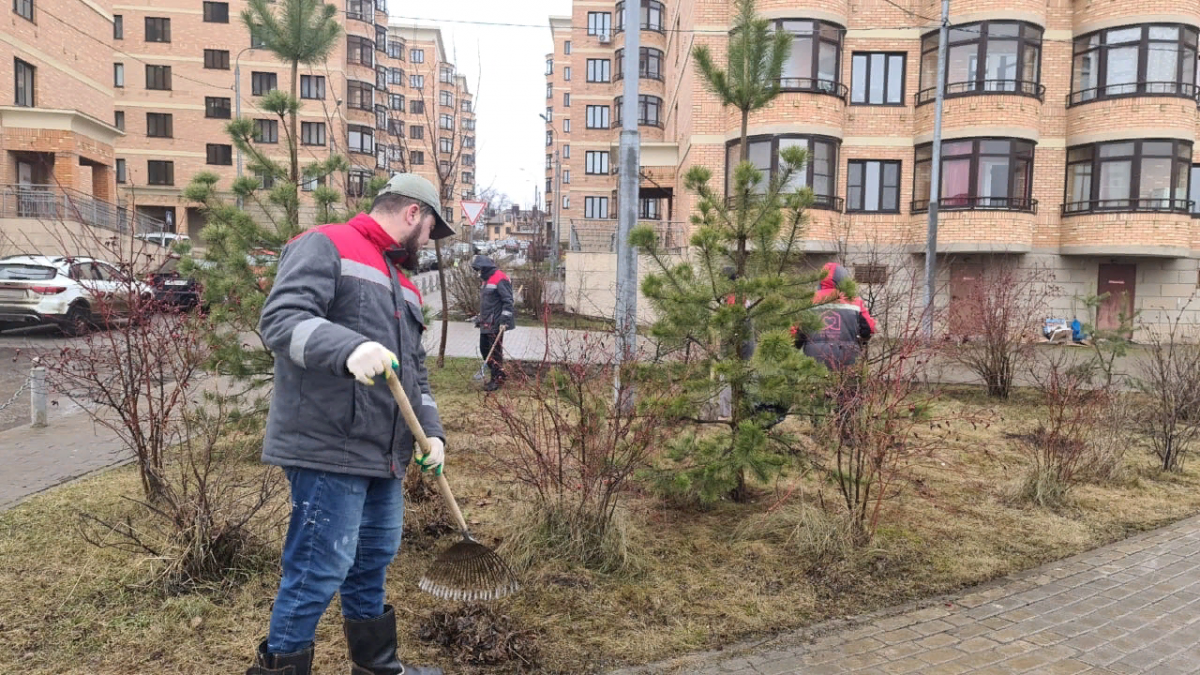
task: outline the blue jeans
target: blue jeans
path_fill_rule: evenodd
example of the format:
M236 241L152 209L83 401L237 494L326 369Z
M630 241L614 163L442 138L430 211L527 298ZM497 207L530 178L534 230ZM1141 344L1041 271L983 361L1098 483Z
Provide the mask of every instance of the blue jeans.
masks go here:
M272 612L268 637L268 651L275 654L294 653L313 645L318 622L336 593L340 591L343 616L358 621L379 616L384 613L384 584L386 569L397 553L401 541L404 509L401 479L372 478L290 467L284 469L291 486L292 510L283 552L283 575Z

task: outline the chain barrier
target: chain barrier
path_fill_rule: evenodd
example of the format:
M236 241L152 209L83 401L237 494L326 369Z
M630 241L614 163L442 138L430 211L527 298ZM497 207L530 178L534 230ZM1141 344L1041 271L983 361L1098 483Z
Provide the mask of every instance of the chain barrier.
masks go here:
M15 403L16 403L23 393L29 389L32 381L32 377L27 377L24 383L8 401L0 405L0 413Z

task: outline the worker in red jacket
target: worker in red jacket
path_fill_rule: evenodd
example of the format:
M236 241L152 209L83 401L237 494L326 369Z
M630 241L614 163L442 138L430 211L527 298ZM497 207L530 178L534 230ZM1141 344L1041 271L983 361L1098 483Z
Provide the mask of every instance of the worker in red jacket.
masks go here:
M484 388L488 391L495 391L503 385L506 376L503 367L503 336L498 333L502 326L507 330L515 329L514 295L510 279L503 271L499 270L495 262L488 256L476 255L471 263L472 268L478 272L482 280L480 310L476 323L480 330L480 346L481 356L488 360L487 364L491 375L490 380Z
M797 327L792 328L796 347L831 370L838 371L853 365L858 361L864 348L877 329L876 323L860 298L848 298L838 290L838 285L851 276L846 267L832 261L824 266L824 275L813 298L814 311L819 313L823 328L809 335Z

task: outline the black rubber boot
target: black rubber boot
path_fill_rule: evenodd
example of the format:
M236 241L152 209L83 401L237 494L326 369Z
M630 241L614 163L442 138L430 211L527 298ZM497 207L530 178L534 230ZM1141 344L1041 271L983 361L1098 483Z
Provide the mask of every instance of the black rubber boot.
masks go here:
M267 641L263 640L258 647L256 655L255 664L246 671L246 675L311 675L314 652L312 647L302 651L289 654L272 654L267 651Z
M399 660L397 651L396 621L393 606L386 605L384 614L376 618L356 621L347 618L343 624L352 664L351 675L443 675L441 668L406 665Z

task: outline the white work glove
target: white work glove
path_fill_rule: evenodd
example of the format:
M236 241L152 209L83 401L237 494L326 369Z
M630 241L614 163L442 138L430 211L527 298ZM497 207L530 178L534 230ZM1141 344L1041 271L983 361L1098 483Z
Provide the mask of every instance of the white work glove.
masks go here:
M399 367L399 363L395 354L377 342L366 342L357 347L350 355L346 363L347 370L361 383L368 386L374 385L374 377L381 374L388 374L391 370Z
M436 475L441 475L443 470L444 458L444 442L439 438L433 437L428 439L430 446L430 452L426 455L417 457L415 461L418 465L422 467L422 472L426 471L430 469L434 469Z

